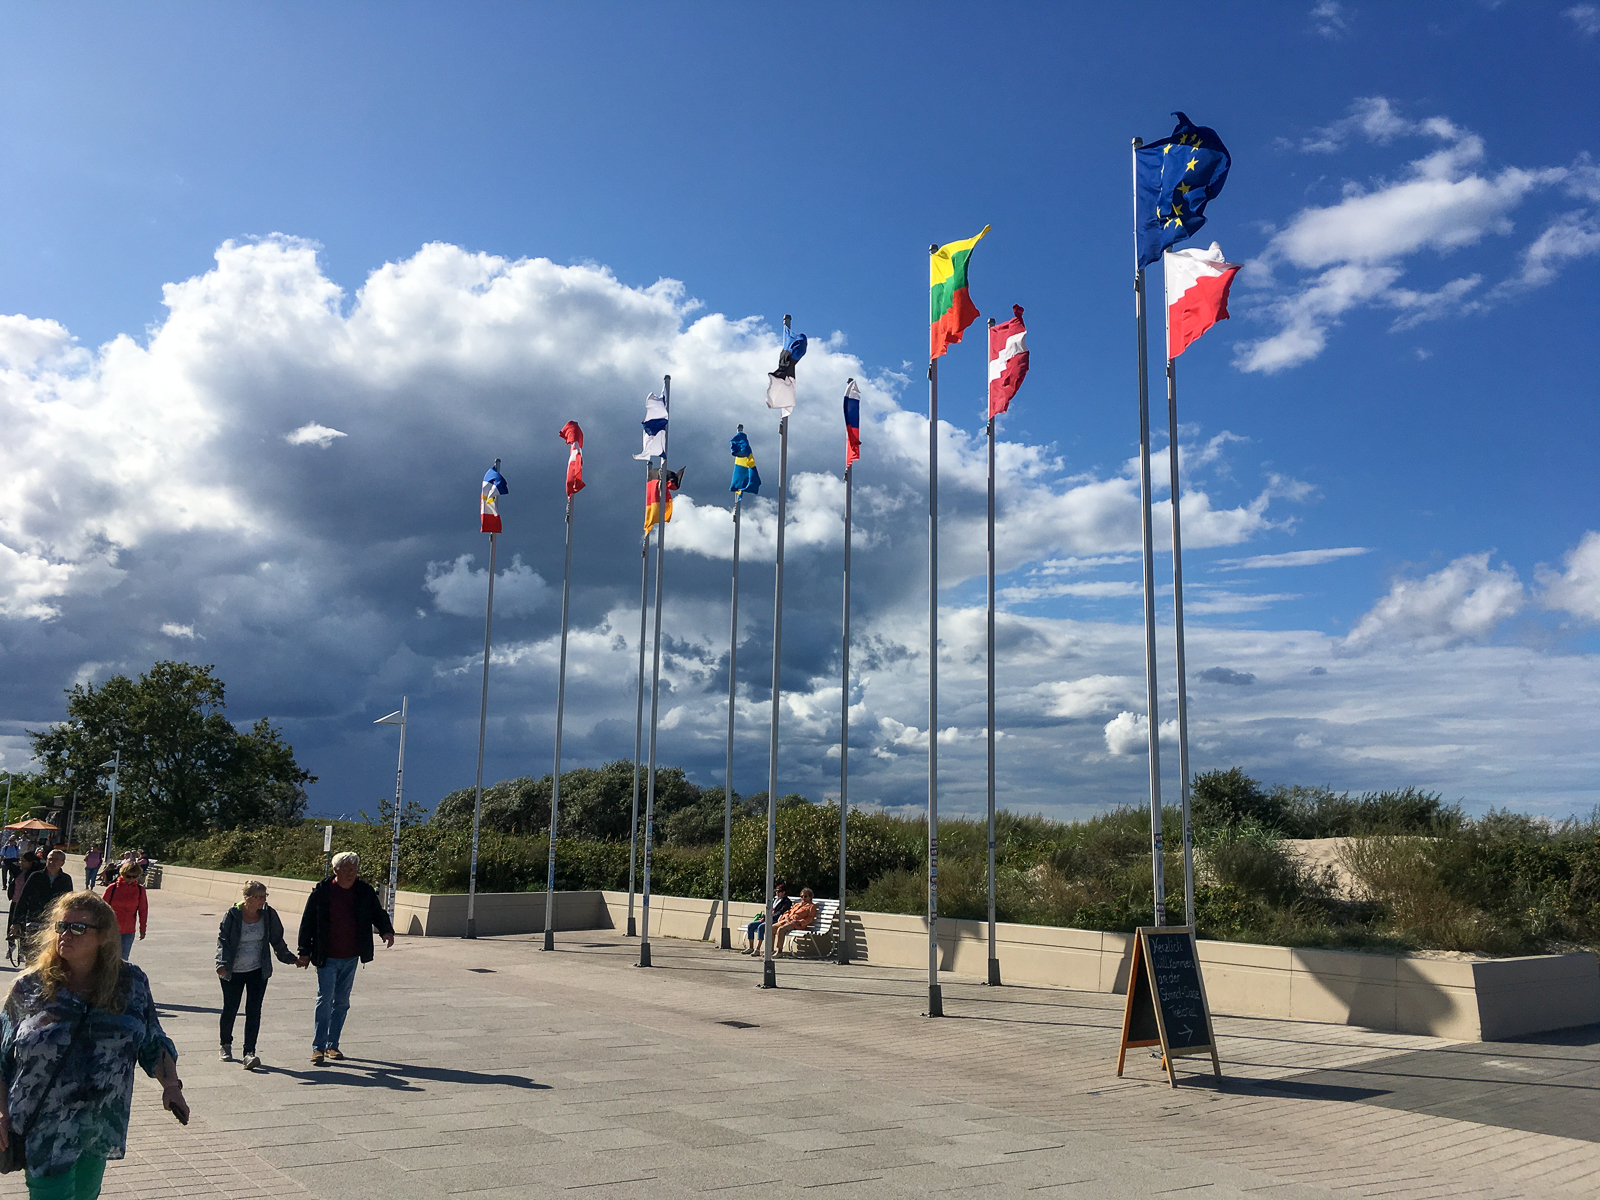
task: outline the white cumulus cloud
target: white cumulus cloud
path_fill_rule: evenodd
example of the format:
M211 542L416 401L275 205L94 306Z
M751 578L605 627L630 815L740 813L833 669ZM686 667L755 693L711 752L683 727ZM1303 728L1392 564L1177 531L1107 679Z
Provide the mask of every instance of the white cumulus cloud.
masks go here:
M1526 599L1524 588L1515 571L1508 566L1491 567L1489 552L1459 557L1444 568L1419 579L1400 578L1394 581L1388 594L1360 619L1343 641L1342 650L1354 654L1381 645L1404 645L1424 649L1441 649L1469 641L1484 641L1504 620L1522 610Z
M444 613L461 616L477 616L485 613L488 597L488 568L473 569L474 554L462 554L451 563L431 562L427 564L423 588L433 595L435 608ZM543 577L515 555L510 566L499 570L496 575L494 604L496 614L504 616L527 616L543 606L549 599L550 589Z
M337 439L347 437L347 433L311 421L285 435L285 441L292 445L314 445L326 450Z
M1587 531L1577 546L1565 554L1562 571L1557 572L1541 564L1535 575L1542 589L1540 599L1544 607L1566 611L1586 621L1600 622L1600 532Z

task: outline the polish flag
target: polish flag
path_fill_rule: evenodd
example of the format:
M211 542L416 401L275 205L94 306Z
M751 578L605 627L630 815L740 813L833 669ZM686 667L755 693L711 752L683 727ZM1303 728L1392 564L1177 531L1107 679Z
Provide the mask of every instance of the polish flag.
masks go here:
M1241 265L1226 262L1218 244L1214 241L1208 249L1191 248L1177 251L1168 251L1163 255L1166 305L1168 309L1168 359L1174 359L1218 321L1230 317L1226 306L1230 286Z
M1014 316L1012 320L990 327L988 375L989 385L989 420L1008 410L1009 403L1023 382L1029 368L1029 354L1026 344L1022 305L1013 305Z

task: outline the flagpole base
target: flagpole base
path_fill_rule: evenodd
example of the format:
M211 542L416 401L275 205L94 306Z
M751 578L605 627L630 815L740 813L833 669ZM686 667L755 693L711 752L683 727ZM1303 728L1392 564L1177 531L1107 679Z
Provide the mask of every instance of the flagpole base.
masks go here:
M637 965L642 968L648 968L652 966L650 947L648 941L643 941L640 947L640 960Z
M476 939L477 935L475 917L469 917L467 921L467 927L465 935L465 939Z
M724 950L728 950L732 948L731 937L731 930L725 927L721 929L720 949Z
M760 986L764 989L776 989L777 987L774 962L770 960L764 960L763 965L763 980Z
M553 933L552 929L546 929L544 933L544 939L542 949L544 951L553 951L555 947Z
M631 916L627 918L627 920L625 936L631 938L638 936L636 926L635 918Z
M928 1010L925 1015L931 1018L944 1016L942 1005L942 990L939 984L929 986Z
M996 957L988 959L988 972L987 985L993 987L1002 986L999 961Z

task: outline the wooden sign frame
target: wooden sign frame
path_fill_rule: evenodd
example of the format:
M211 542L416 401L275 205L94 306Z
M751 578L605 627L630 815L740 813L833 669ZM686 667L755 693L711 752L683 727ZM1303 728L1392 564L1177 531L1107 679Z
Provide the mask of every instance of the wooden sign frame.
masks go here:
M1138 927L1135 934L1117 1069L1118 1078L1123 1075L1127 1049L1159 1045L1161 1049L1161 1064L1168 1075L1171 1087L1177 1087L1173 1058L1210 1054L1215 1077L1221 1076L1213 1025L1200 964L1193 926ZM1206 1023L1207 1044L1173 1048L1167 1031L1153 962L1146 940L1149 935L1188 935L1199 986L1201 1007ZM1141 995L1147 998L1152 1010L1157 1033L1157 1039L1129 1040L1136 1014L1135 1007Z

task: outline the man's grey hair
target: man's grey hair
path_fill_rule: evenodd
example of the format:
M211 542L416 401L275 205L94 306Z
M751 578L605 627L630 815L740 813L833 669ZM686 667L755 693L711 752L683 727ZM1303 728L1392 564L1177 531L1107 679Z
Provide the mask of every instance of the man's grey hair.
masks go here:
M337 871L346 863L359 867L359 855L352 851L346 851L334 855L331 861L332 870Z

